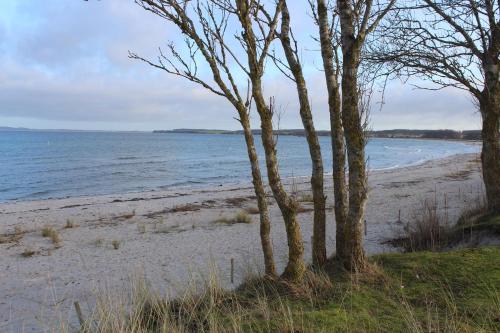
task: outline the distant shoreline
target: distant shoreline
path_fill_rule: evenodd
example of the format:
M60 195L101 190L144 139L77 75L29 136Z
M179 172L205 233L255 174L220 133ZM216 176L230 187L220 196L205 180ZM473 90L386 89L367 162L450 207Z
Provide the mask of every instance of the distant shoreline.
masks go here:
M391 130L379 130L367 132L368 137L377 138L417 139L430 139L449 140L472 141L477 141L481 140L481 130L470 130L458 131L449 129L431 130L397 129ZM56 132L71 133L71 132L80 133L152 133L149 131L119 130L88 130L66 129L35 129L20 127L16 128L12 127L0 127L0 132ZM155 134L206 134L243 135L243 130L200 129L179 128L181 129L163 130L156 130L152 131ZM283 129L274 131L277 135L292 136L305 136L305 131L302 129ZM330 130L317 130L318 136L330 136ZM252 129L253 135L260 135L260 129Z
M386 138L409 139L432 139L445 140L468 141L477 141L481 140L481 130L472 130L458 131L446 129L440 130L422 130L400 129L395 129L393 130L389 130L371 131L367 132L368 137L373 138ZM240 135L244 133L240 130L233 131L229 130L207 129L175 129L173 130L156 130L152 133L159 134L207 134L212 135L216 134L233 135ZM305 136L305 131L302 129L284 129L275 131L276 135L293 136ZM318 136L330 136L330 131L325 130L317 131ZM260 135L262 130L255 129L251 131L255 135Z
M18 198L10 200L0 200L0 205L15 204L62 200L82 200L94 198L100 198L121 196L128 197L130 196L135 197L146 195L159 194L169 192L185 191L192 192L212 190L215 189L223 191L231 191L237 189L245 189L252 188L252 184L250 180L243 180L239 182L230 182L217 184L213 183L198 184L171 186L167 188L154 188L135 191L113 192L110 193L96 194L57 196L44 198ZM477 155L476 153L460 153L444 157L431 159L421 160L415 163L379 168L369 168L370 174L376 173L395 172L400 172L404 170L421 167L427 165L433 165L449 159L459 159L470 158ZM288 176L284 177L284 183L289 185L298 180L305 183L310 177L310 175L297 175L295 176ZM325 178L330 179L332 174L331 171L323 173Z

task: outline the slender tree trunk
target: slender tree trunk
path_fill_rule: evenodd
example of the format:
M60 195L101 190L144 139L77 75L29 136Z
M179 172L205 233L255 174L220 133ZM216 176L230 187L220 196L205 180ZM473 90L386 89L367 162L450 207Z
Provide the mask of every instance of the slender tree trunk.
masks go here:
M244 132L247 149L252 171L252 176L254 189L257 199L258 208L260 213L260 234L265 266L265 272L266 276L273 277L277 276L270 233L271 227L267 200L264 186L261 174L259 163L249 119L246 108L242 107L239 111L240 119Z
M270 185L275 199L282 213L286 228L289 253L288 262L284 272L282 276L286 279L293 281L301 281L305 270L303 242L300 227L298 223L296 214L297 204L295 200L287 194L284 188L279 174L276 147L273 133L272 114L272 108L267 106L262 94L260 77L252 77L253 94L256 106L261 119L262 138L266 159L267 171Z
M483 177L485 185L488 204L488 210L493 213L500 213L500 138L499 134L500 124L500 102L499 61L492 60L490 65L485 66L485 73L486 81L485 88L480 99L480 109L483 121L482 132L482 140L483 144L481 157L482 161Z
M339 259L344 257L345 241L345 236L344 232L347 212L347 201L345 175L345 164L346 162L344 140L344 133L342 125L341 112L341 100L338 81L338 75L334 63L334 53L329 28L328 11L325 0L317 0L318 10L319 30L323 63L328 93L328 98L331 132L331 138L333 166L333 179L335 210L336 232L336 255Z
M239 19L244 30L243 37L246 43L249 68L249 74L252 85L252 93L256 108L260 116L262 133L261 134L263 147L265 152L267 172L270 186L274 197L281 211L284 221L286 229L289 253L287 267L282 275L285 279L296 282L302 281L305 272L304 251L303 242L300 227L298 223L296 213L297 207L297 203L294 198L290 197L285 190L280 177L272 123L273 111L272 105L267 105L263 94L262 83L263 68L264 64L260 62L257 56L258 48L252 25L252 21L248 2L244 0L237 1Z
M360 55L360 40L355 38L353 15L349 0L338 0L338 4L341 26L342 49L343 55L342 88L342 117L345 133L349 172L349 206L345 230L346 244L344 265L352 271L363 271L367 265L366 258L363 247L363 223L367 194L367 186L365 156L365 141L359 108L359 97L357 80Z
M303 75L302 68L292 46L290 35L290 18L287 6L285 1L282 10L282 20L280 40L284 50L286 58L294 78L299 99L300 110L300 114L305 131L312 163L311 185L314 207L313 241L312 248L312 257L313 265L317 267L321 267L325 264L327 259L326 250L326 216L325 212L326 204L326 198L324 194L324 171L320 143L314 125L308 94L306 82Z
M345 253L345 264L347 268L356 271L362 271L366 266L366 260L363 245L363 223L365 207L367 199L366 169L364 149L365 143L363 129L360 121L361 117L359 112L358 101L359 101L357 79L357 72L352 66L352 62L344 58L344 72L342 82L342 105L343 123L345 132L349 170L349 206L345 231L346 244ZM345 54L349 57L349 53Z

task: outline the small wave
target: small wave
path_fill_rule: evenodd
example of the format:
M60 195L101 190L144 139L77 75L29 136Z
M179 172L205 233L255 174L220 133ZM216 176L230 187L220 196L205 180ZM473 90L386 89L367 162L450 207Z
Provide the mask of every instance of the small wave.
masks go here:
M393 169L409 167L413 166L417 166L425 163L429 161L435 159L433 158L425 158L414 161L413 161L401 164L397 164L390 166L386 167L374 168L371 170L378 171L391 170Z
M41 191L37 191L30 194L30 195L35 196L43 195L51 193L51 191L47 190L43 190Z
M128 157L119 157L115 159L117 160L135 160L139 159L138 157L130 156Z
M158 188L163 190L165 189L169 189L173 187L183 187L187 186L200 184L204 184L206 182L200 181L185 181L181 182L177 182L167 185L163 185L158 187Z
M49 198L48 195L53 192L48 190L47 190L43 190L41 191L37 191L27 194L25 194L16 199L16 200L18 199L23 200L28 199L45 198Z
M385 167L375 168L371 169L375 171L380 171L396 169L401 167L401 165L399 164L395 164L395 165Z

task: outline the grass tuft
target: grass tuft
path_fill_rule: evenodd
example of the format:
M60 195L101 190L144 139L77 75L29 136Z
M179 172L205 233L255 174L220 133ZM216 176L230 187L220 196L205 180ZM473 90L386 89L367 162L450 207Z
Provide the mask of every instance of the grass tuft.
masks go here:
M9 233L1 235L0 236L0 244L15 243L19 243L24 236L25 232L21 227L17 226L16 226L13 233Z
M420 209L412 223L409 223L405 229L408 241L405 245L405 250L410 252L428 250L434 251L439 249L447 243L448 231L447 227L443 218L438 211L438 206L436 202L431 200L424 200Z
M69 219L68 220L67 218L66 223L64 227L66 229L71 229L76 227L76 224L72 221Z
M113 240L111 243L111 244L115 250L118 250L119 249L121 245L121 241L117 240Z
M252 219L250 215L245 211L240 211L242 212L239 212L234 216L230 218L224 217L222 217L214 221L214 223L219 224L237 224L241 223L246 224L250 224L252 223Z
M174 213L184 212L188 212L199 211L201 208L201 206L196 204L186 203L188 204L183 204L174 206L173 208L169 210L169 212Z
M50 237L51 233L55 230L52 227L46 226L41 229L41 233L42 237Z
M314 202L312 194L310 194L304 193L306 194L302 194L298 199L299 202L311 202L312 204L313 200Z
M55 246L59 246L61 242L60 236L58 231L52 227L46 226L42 228L41 233L42 237L50 238L52 242Z
M499 228L493 223L488 222L487 207L484 198L480 198L470 203L463 210L456 224L454 225L448 223L447 210L439 207L435 200L424 200L420 209L415 212L413 221L407 223L402 236L386 242L397 247L402 247L404 251L408 252L423 251L438 251L455 246L458 244L470 242L473 238L473 234L477 234L476 243L484 236L488 236L487 233L480 234L482 231L486 231L492 235L500 234Z
M23 252L22 251L21 255L26 258L31 257L38 253L38 252L30 248L25 248Z
M23 229L19 226L16 226L14 229L14 235L20 236L20 235L24 234L24 233Z

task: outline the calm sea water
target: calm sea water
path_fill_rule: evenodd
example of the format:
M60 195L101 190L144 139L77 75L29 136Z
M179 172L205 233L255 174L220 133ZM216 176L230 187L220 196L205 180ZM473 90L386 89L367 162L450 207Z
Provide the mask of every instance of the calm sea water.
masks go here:
M250 181L250 170L243 136L235 135L160 134L146 133L64 132L22 131L16 132L0 131L0 202L16 200L28 200L132 192L148 190L158 190L184 186L197 186L245 182ZM460 153L477 152L479 147L459 142L400 139L371 139L368 144L369 168L374 169L395 168ZM283 176L305 176L310 174L310 164L306 142L304 137L280 136L278 142L280 165ZM331 170L331 154L329 137L321 137L326 170ZM256 144L261 145L257 137ZM263 158L260 149L261 163Z

